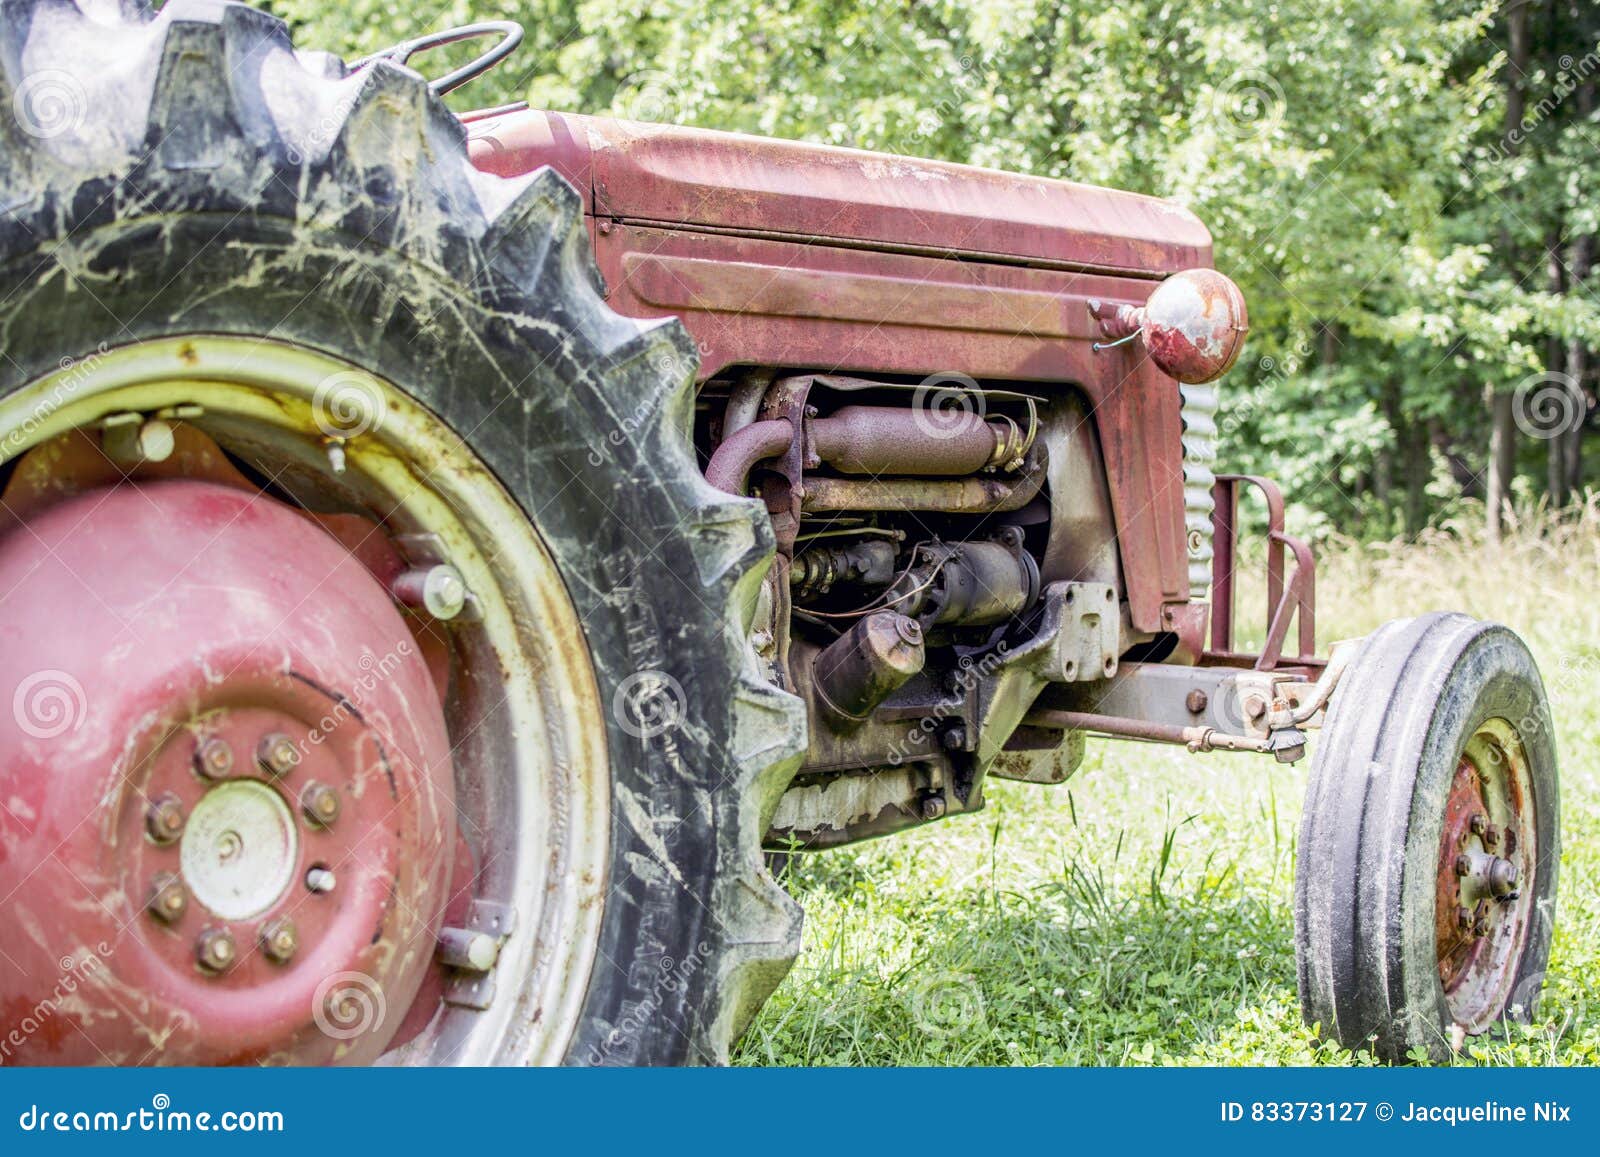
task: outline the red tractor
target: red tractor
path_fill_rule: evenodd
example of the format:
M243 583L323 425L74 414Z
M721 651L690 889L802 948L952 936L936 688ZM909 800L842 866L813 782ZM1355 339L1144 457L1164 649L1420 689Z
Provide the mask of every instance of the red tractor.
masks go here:
M439 99L515 45L515 26L473 26L355 63L296 49L278 20L234 3L99 4L28 0L0 6L0 624L8 714L0 723L0 1060L9 1063L668 1063L721 1059L796 957L802 914L766 868L772 852L834 847L981 809L989 776L1054 785L1073 775L1090 733L1298 760L1319 725L1298 852L1297 933L1304 1014L1332 1039L1393 1057L1436 1052L1532 1010L1550 947L1558 855L1557 761L1542 682L1524 645L1505 628L1443 613L1394 623L1323 658L1314 648L1312 554L1284 531L1282 497L1266 479L1214 473L1216 387L1246 338L1246 307L1194 215L1161 199L941 163L514 107L455 117ZM1247 488L1266 497L1268 622L1258 651L1234 645L1237 502ZM434 43L487 33L502 40L475 63L431 84L405 61Z

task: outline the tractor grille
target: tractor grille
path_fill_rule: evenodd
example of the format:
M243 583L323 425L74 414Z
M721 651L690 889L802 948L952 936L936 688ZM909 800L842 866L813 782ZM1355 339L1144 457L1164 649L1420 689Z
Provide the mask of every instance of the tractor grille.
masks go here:
M1214 384L1180 385L1186 540L1190 594L1193 599L1205 599L1211 580L1213 552L1211 515L1214 509L1213 486L1215 480L1212 468L1217 456L1217 430L1218 390Z

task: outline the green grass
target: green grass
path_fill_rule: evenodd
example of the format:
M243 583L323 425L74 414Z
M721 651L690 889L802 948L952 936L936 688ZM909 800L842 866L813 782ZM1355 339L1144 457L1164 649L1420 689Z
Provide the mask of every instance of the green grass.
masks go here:
M786 882L807 910L806 944L796 967L741 1043L735 1059L744 1064L927 1065L1016 1064L1370 1064L1372 1057L1321 1044L1301 1022L1295 992L1292 899L1299 811L1307 764L1286 768L1254 757L1188 754L1151 746L1092 740L1085 766L1067 785L1055 788L992 782L987 811L852 849L797 858ZM1319 572L1320 639L1363 635L1384 620L1434 609L1458 609L1506 623L1523 634L1541 662L1558 727L1563 791L1563 849L1557 933L1538 1022L1467 1046L1461 1064L1592 1064L1600 1062L1600 991L1587 1003L1600 969L1600 693L1600 500L1561 520L1537 514L1497 549L1456 527L1415 544L1325 549Z

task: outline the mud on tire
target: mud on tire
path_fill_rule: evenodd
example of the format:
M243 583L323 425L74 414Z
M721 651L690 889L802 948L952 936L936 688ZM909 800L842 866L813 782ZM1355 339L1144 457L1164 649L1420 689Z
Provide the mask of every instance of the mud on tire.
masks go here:
M549 169L512 181L482 174L468 162L464 130L414 72L381 61L351 76L334 57L296 53L281 22L240 4L172 2L156 17L140 6L36 0L0 8L0 337L2 394L96 348L185 334L264 335L331 354L398 384L463 438L522 507L555 557L585 629L603 701L616 707L606 723L611 763L610 877L600 940L568 1062L626 1064L719 1061L797 953L800 912L764 869L758 841L804 747L802 706L755 675L744 641L755 593L774 550L759 504L718 494L702 480L688 442L695 351L678 323L636 323L604 305L576 193Z

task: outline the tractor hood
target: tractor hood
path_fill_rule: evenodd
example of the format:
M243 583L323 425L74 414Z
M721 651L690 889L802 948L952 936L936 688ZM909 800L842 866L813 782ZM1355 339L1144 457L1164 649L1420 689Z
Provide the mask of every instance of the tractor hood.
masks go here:
M746 135L574 115L520 111L467 119L475 164L508 177L549 164L574 184L585 197L586 211L603 219L829 244L1157 278L1211 262L1211 238L1194 214L1167 200L1067 182L940 162Z

